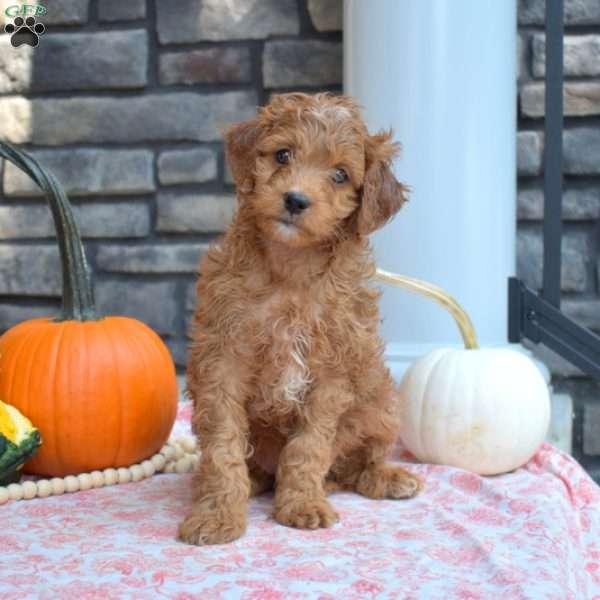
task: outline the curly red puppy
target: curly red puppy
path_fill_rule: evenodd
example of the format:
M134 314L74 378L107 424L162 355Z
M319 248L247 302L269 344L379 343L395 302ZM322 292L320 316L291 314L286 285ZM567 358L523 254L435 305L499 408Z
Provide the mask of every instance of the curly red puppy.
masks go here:
M179 539L196 545L231 542L245 532L248 497L275 488L274 517L284 525L309 529L330 526L339 518L325 495L333 489L352 489L370 498L407 498L419 491L420 481L402 468L384 463L386 454L398 434L398 404L393 382L383 360L383 345L379 337L378 292L371 286L374 269L367 236L398 212L405 198L405 189L395 178L389 166L398 149L388 132L370 136L355 104L350 98L296 93L277 96L251 120L232 127L225 134L226 153L237 188L240 207L226 235L210 249L202 263L198 289L199 304L194 319L187 385L194 404L193 424L203 454L194 481L194 503L190 515L180 524Z

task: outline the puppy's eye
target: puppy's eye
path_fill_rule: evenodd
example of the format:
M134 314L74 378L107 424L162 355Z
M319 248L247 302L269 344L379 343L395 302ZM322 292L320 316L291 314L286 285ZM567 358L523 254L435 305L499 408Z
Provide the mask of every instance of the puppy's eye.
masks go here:
M292 151L289 149L281 149L276 152L275 157L278 164L284 165L289 163L292 157Z
M337 184L341 184L345 183L349 179L348 175L344 169L339 168L337 169L336 169L335 173L332 178L335 183Z

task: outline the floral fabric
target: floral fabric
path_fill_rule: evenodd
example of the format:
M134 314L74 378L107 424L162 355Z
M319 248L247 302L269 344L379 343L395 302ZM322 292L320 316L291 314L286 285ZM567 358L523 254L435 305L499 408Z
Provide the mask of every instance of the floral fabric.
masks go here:
M181 600L203 599L246 600L314 599L331 600L393 599L460 600L497 599L600 600L600 490L574 460L546 443L525 467L506 475L484 478L458 469L411 463L399 448L396 456L425 479L425 490L415 499L404 501L372 501L348 492L330 496L342 522L328 530L300 531L279 526L270 516L272 496L251 499L247 533L241 540L225 546L191 547L175 541L176 526L190 508L190 475L163 474L144 481L44 499L11 502L0 507L0 599L5 600L91 600L175 598ZM178 434L188 430L189 406L183 406L176 428Z

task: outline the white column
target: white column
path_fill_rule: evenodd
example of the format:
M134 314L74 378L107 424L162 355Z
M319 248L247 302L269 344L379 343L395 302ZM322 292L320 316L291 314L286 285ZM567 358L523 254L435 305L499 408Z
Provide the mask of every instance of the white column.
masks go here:
M467 310L475 324L481 345L507 344L507 279L515 270L516 144L516 0L346 0L344 22L345 91L361 103L371 130L392 127L404 148L395 168L398 178L413 189L410 200L392 223L373 236L376 260L382 268L427 280L449 290ZM439 345L460 345L460 337L450 316L435 303L386 286L382 300L383 334L388 344L388 359L397 377L415 357Z

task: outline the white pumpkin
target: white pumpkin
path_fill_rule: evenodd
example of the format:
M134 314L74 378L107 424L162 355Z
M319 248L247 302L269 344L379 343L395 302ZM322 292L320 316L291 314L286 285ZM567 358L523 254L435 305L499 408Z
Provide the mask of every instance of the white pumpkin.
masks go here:
M550 419L550 404L548 386L535 364L523 354L514 350L497 348L477 349L456 349L442 348L429 353L412 364L405 374L400 384L402 419L400 437L406 448L422 462L451 465L486 475L508 472L525 464L537 451L546 435Z
M467 314L457 302L443 290L426 282L378 270L377 277L381 280L423 295L438 302L452 314L463 337L465 349L442 348L433 351L413 363L406 372L400 384L402 419L400 437L406 448L420 461L455 466L480 474L491 475L511 471L525 464L537 451L547 432L550 420L550 400L548 386L536 365L522 352L505 348L479 348L473 326Z

